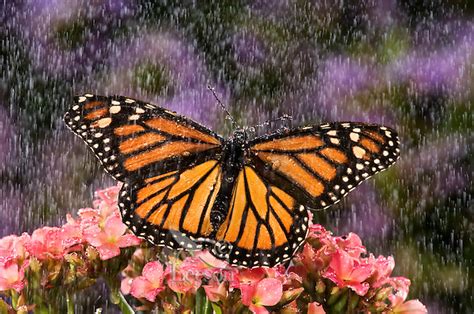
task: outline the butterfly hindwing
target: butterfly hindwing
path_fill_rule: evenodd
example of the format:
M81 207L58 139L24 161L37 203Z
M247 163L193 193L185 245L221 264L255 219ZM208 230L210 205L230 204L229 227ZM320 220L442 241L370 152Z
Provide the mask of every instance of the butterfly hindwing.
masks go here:
M80 136L93 151L101 162L107 172L120 181L135 181L156 174L184 168L213 158L214 154L221 150L222 139L213 132L193 121L165 109L144 102L121 96L114 97L98 96L88 94L75 98L75 103L64 117L65 122L76 134Z
M201 243L206 241L212 232L211 218L211 210L221 186L221 167L217 160L209 160L195 166L154 176L140 181L124 184L120 193L118 202L124 223L130 227L134 234L156 245L165 246L176 249L180 248L195 249L202 248Z
M309 221L307 208L298 204L294 198L277 187L269 184L266 180L259 176L251 166L245 166L237 176L227 217L217 232L216 236L217 244L211 252L219 258L227 259L230 264L247 267L266 266L271 266L285 262L290 259L304 241L307 234Z
M293 196L306 206L317 209L327 207L337 202L359 184L374 174L387 168L399 158L399 142L397 132L387 127L361 123L342 122L326 124L294 130L284 133L279 133L256 139L250 143L250 151L257 170L261 175Z

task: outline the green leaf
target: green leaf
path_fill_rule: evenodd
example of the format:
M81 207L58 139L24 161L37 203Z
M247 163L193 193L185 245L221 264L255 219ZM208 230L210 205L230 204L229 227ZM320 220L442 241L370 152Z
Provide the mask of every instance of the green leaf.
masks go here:
M203 288L201 288L197 291L196 295L195 312L197 314L211 314L213 313L211 303L207 297Z
M222 314L222 310L219 305L218 305L215 303L211 303L212 308L215 314Z
M10 308L10 307L4 300L0 299L0 314L8 313L8 312Z

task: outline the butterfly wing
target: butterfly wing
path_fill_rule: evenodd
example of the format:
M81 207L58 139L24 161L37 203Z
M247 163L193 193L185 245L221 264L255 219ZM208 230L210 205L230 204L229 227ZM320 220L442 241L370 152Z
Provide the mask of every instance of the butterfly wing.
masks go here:
M289 260L304 241L308 230L308 211L291 196L276 186L270 184L263 178L250 166L245 166L239 173L236 179L227 216L217 232L216 237L217 243L211 251L216 257L227 260L233 265L249 267L266 266L273 266Z
M191 167L165 173L139 181L124 184L120 193L118 202L124 223L138 236L146 239L153 244L173 248L202 249L202 242L211 241L207 239L211 234L212 230L211 219L211 210L220 188L222 178L220 162L212 159Z
M106 171L119 181L139 182L157 173L165 173L183 168L190 167L211 159L221 150L222 140L219 136L206 128L195 122L165 109L143 102L122 96L110 97L87 94L75 98L75 103L65 115L64 119L68 127L85 141L103 165Z
M341 122L303 128L283 133L274 134L256 139L250 143L250 157L253 162L258 173L269 181L294 197L302 204L316 209L325 208L337 202L350 191L363 181L378 172L384 170L394 163L399 158L399 142L397 132L387 127L369 124Z

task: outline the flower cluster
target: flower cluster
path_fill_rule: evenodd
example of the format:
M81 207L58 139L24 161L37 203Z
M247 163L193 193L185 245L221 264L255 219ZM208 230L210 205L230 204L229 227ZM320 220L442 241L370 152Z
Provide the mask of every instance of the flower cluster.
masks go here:
M140 300L139 310L157 309L166 313L189 312L211 307L217 312L237 311L247 309L254 313L266 313L273 311L288 313L365 312L394 313L426 313L426 308L417 300L406 301L410 281L402 277L390 277L394 266L393 258L368 254L359 237L352 233L344 237L336 237L319 225L312 225L303 250L295 256L288 267L281 265L271 268L260 267L249 269L237 268L215 258L206 251L172 254L156 247L150 247L128 232L120 219L116 203L118 187L96 192L97 197L93 207L79 210L77 219L67 216L67 223L61 227L44 227L35 231L31 235L9 236L0 239L0 293L11 298L11 305L1 300L2 306L18 312L32 309L51 308L59 290L66 294L66 300L71 303L69 295L94 284L98 278L103 278L111 290L111 299L125 311L134 312L123 295Z
M30 235L26 233L20 236L11 235L0 239L0 294L12 297L13 308L19 311L29 308L27 304L26 295L32 293L24 293L25 286L30 289L39 288L46 305L49 297L54 298L54 291L48 296L48 288L67 286L71 293L85 288L95 283L95 279L101 276L100 270L107 266L105 262L116 257L121 260L121 248L140 245L141 240L128 232L126 227L121 221L116 202L119 186L96 192L97 198L94 202L94 208L79 209L76 220L68 214L66 223L61 227L44 227L36 230ZM41 304L35 304L36 308L41 308ZM25 297L17 299L19 295Z
M394 266L393 258L380 256L376 258L371 253L365 258L366 250L358 236L352 233L345 237L336 237L319 225L313 225L303 250L294 257L292 265L287 268L281 265L271 268L260 267L249 269L241 269L230 266L225 262L216 259L208 252L202 251L182 259L171 259L165 263L155 260L147 261L145 250L136 251L132 263L123 271L124 277L121 287L123 294L130 294L143 302L142 309L151 309L157 307L162 311L171 313L189 310L195 306L195 297L201 290L213 306L223 312L233 311L240 308L247 308L254 313L266 313L276 310L286 313L299 313L303 310L309 313L342 312L417 313L426 313L426 308L417 300L406 301L410 281L402 277L390 277Z

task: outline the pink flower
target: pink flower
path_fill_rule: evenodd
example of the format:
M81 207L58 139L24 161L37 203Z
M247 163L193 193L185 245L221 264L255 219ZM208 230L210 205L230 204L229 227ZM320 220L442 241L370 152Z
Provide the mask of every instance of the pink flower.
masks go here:
M322 240L331 239L331 232L326 230L324 227L318 224L313 224L309 227L309 231L308 238L318 239Z
M178 270L175 269L168 272L166 276L168 287L175 292L183 294L188 293L195 294L201 285L201 278L189 273L182 273Z
M409 291L409 287L411 283L409 279L402 277L393 277L395 278L390 278L388 282L389 284L392 288L394 292L394 293L389 296L389 299L391 303L392 307L395 307L402 304L405 300L407 296Z
M307 242L304 246L302 251L296 255L296 259L303 264L304 268L304 273L301 275L306 276L307 272L308 273L316 274L320 270L325 268L329 263L331 259L331 248L327 246L324 246L318 249L315 248L308 243Z
M79 221L74 219L73 218L72 216L68 214L67 217L67 222L66 224L62 226L63 238L63 245L66 247L71 247L82 243L86 241L83 237L81 226Z
M99 213L102 218L106 218L112 215L120 216L117 205L118 195L120 190L120 186L115 186L107 189L96 191L95 195L96 199L93 203L95 208L97 209Z
M411 300L398 305L392 309L391 313L410 314L419 314L428 313L428 312L425 306L418 300Z
M324 309L321 305L316 302L313 302L308 304L308 309L307 314L324 314L326 313Z
M269 313L264 306L272 306L277 304L280 300L283 294L283 287L281 281L277 279L271 278L265 278L257 283L241 284L240 288L242 296L242 303L247 306L248 306L251 311L258 314Z
M217 302L222 301L226 299L228 295L228 289L225 281L219 283L215 281L211 281L209 285L204 285L203 287L208 298L211 302Z
M342 250L338 250L332 254L332 258L328 269L321 275L324 277L329 279L338 285L338 287L348 287L361 296L365 295L370 287L368 283L364 282L373 272L371 265L362 263L359 260L352 257L346 252Z
M76 243L75 241L71 242L71 239L76 233L68 229L64 230L62 228L52 227L44 227L34 231L29 242L26 243L27 250L31 255L36 257L41 260L49 258L58 259L62 258L65 254L77 248L70 246Z
M412 300L405 302L407 296L409 291L410 281L409 279L402 277L389 278L388 282L392 287L394 293L389 296L392 308L392 313L401 313L418 314L427 313L427 309L420 301L416 300Z
M25 285L24 276L24 271L28 264L26 261L20 268L17 263L11 263L8 265L0 265L0 291L5 291L13 289L19 292L23 289Z
M150 262L145 265L142 272L142 276L134 278L131 284L130 289L130 293L137 298L144 298L151 302L155 301L156 297L164 288L163 284L164 274L163 266L157 261L153 261L155 262ZM124 287L126 291L126 287Z
M367 261L374 266L374 271L370 278L371 285L373 288L377 288L381 286L386 283L394 268L395 264L394 260L392 256L387 257L381 256L377 257L377 260L371 253Z
M243 284L254 284L258 282L263 279L266 275L266 270L261 267L257 267L259 268L245 269L241 270L238 275L239 282Z
M120 191L121 187L121 183L120 185L110 187L105 189L96 191L95 193L95 197L97 198L94 202L95 207L99 207L102 204L107 205L110 207L116 206L117 204L118 195Z
M361 254L366 252L366 248L362 245L362 242L359 236L354 233L350 233L346 236L340 237L336 237L334 238L337 245L351 256L355 258L359 258Z
M132 282L133 282L133 278L131 278L127 276L125 276L121 281L121 292L125 295L126 295L130 294Z
M28 241L30 240L30 236L25 233L21 236L11 235L0 239L0 265L4 265L14 260L23 260L28 257L28 252L25 246Z
M120 218L114 215L106 219L104 227L102 229L97 225L91 225L84 229L84 238L92 245L97 248L98 251L102 260L107 260L120 254L120 248L127 247L140 244L141 240L133 235L131 234L123 234L126 232L127 228L122 222Z
M213 256L207 251L202 251L195 253L194 257L188 257L184 260L180 266L180 273L188 273L200 278L203 277L210 279L215 273L219 273L225 271L223 270L231 269L228 264L224 261L218 259Z
M80 223L82 228L86 228L92 225L97 225L101 228L103 228L108 218L111 216L121 217L117 206L117 199L120 188L119 186L115 186L104 190L100 190L95 193L97 198L94 202L94 208L84 208L79 210L78 214L81 220Z

